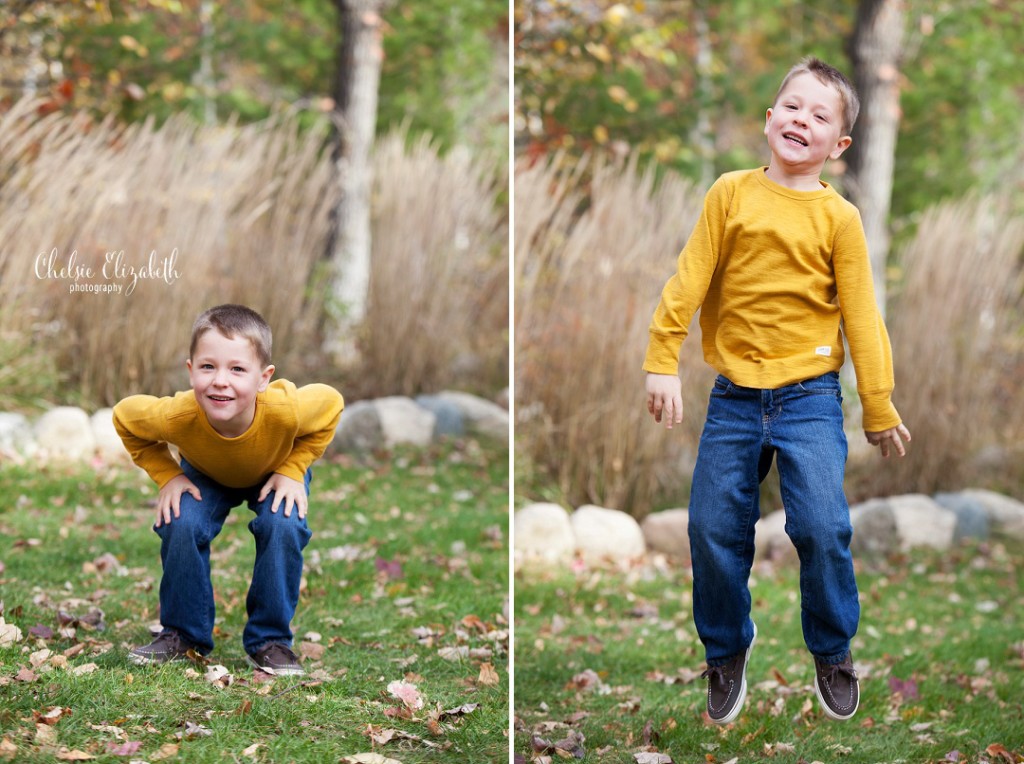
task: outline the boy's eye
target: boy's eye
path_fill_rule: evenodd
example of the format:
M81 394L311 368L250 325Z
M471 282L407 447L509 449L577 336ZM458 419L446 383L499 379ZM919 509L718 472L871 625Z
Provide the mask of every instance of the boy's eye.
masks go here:
M234 371L241 372L245 372L245 367L236 366L231 369Z
M213 368L212 364L206 363L202 364L200 368L205 370L207 369L211 369Z

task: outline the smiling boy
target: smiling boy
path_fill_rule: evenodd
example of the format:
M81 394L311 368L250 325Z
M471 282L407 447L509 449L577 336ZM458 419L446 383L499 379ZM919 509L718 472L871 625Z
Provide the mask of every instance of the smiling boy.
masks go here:
M754 526L759 516L759 484L776 460L788 534L799 554L803 636L814 663L816 693L826 716L850 720L859 706L859 684L849 645L859 623L859 599L849 547L852 532L843 481L847 453L838 371L844 360L844 333L853 359L867 440L887 458L891 450L903 457L910 434L890 400L894 385L889 339L877 307L863 229L858 210L819 178L825 162L845 152L860 105L853 87L838 70L811 57L790 69L766 115L764 132L772 155L768 167L723 174L707 193L702 214L679 258L652 320L645 363L648 412L669 428L683 420L677 359L691 320L699 307L705 361L719 372L711 394L691 487L688 530L693 573L694 622L706 651L709 719L723 725L738 717L747 695L746 668L757 631L750 615L749 575L754 555Z
M184 659L190 649L205 655L212 650L215 607L210 574L210 542L218 535L231 509L245 501L256 515L248 525L256 540L256 559L246 604L248 617L242 640L251 664L278 674L304 673L293 651L290 625L298 600L304 549L312 534L306 522L311 464L321 456L333 437L344 405L341 395L328 385L314 384L298 388L286 380L271 381L271 329L257 312L241 305L221 305L205 311L194 322L187 366L191 388L172 397L130 396L114 406L113 423L132 458L159 486L155 530L161 538L160 616L162 631L151 644L132 649L128 659L141 665ZM180 464L169 454L168 443L179 448Z

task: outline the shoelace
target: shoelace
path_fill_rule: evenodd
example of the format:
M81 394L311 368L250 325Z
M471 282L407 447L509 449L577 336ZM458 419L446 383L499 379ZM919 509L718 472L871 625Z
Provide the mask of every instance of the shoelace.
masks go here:
M834 683L840 674L845 674L851 679L857 679L857 673L853 666L849 664L840 663L831 665L825 680L830 684Z
M729 684L726 678L726 666L717 666L709 667L702 673L701 677L709 679L709 684L716 680L721 687L725 687Z

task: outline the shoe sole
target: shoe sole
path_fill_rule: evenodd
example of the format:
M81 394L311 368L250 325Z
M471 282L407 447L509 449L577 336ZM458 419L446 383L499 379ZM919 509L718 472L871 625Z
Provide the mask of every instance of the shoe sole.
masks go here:
M135 665L161 665L166 663L186 661L190 659L186 656L181 656L169 658L156 658L140 655L133 653L129 653L127 657L130 662Z
M305 671L301 667L295 668L272 668L259 665L252 657L247 655L247 662L253 667L261 671L277 676L305 676Z
M828 717L838 721L845 721L851 719L856 713L859 707L859 691L857 701L854 707L850 713L846 715L841 715L832 710L825 700L819 684L817 672L815 673L814 685L816 694L822 709Z
M746 651L739 693L739 697L732 711L725 716L719 719L709 716L712 722L719 725L725 725L730 723L738 717L744 707L747 691L746 671L749 664L749 658L756 640L757 634L757 627L754 623L754 631L752 639Z

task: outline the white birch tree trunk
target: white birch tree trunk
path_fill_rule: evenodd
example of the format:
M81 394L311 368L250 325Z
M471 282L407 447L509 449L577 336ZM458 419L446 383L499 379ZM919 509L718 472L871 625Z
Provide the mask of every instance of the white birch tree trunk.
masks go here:
M365 317L369 289L371 254L371 208L372 170L371 157L376 126L377 104L383 53L380 9L383 0L334 0L338 9L342 38L338 51L334 93L335 104L334 119L337 132L334 157L340 200L333 217L333 228L326 255L331 265L329 309L331 313L326 339L327 347L337 354L354 352L350 331Z

